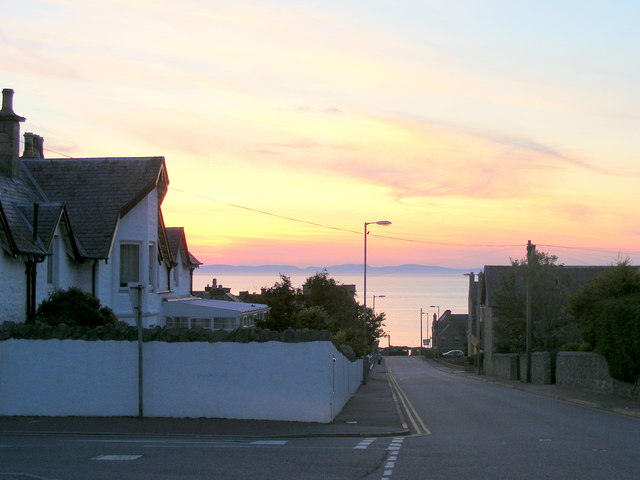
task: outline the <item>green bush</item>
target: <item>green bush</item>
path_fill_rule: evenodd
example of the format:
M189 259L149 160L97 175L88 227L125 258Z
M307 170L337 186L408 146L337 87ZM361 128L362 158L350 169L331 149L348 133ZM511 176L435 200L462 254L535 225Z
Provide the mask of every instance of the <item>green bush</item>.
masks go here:
M630 266L628 261L624 261L595 277L572 297L572 309L578 320L583 337L594 350L602 354L608 362L611 376L619 380L634 383L640 378L640 273L638 269Z
M574 352L591 352L594 350L593 349L590 344L586 343L569 343L564 345L561 349L561 351Z
M39 305L33 323L39 322L54 326L61 324L72 326L98 327L118 322L117 318L111 309L101 305L100 301L94 296L76 287L72 287L67 290L58 290L54 292L45 300Z
M435 358L435 349L431 348L423 348L423 350L422 352L424 357L427 358L431 359Z

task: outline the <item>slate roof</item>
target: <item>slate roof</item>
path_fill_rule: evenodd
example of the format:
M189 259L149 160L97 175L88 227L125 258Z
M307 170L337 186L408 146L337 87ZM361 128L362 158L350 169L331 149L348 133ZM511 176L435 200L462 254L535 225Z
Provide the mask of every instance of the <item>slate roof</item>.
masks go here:
M32 240L34 231L37 237L36 241L40 247L42 247L44 251L48 251L55 232L56 227L65 215L65 211L64 204L60 202L38 202L36 206L34 203L26 204L18 204L17 208L28 222L32 233Z
M27 254L38 255L46 254L46 250L40 241L34 241L32 228L33 214L29 215L27 206L31 206L35 203L44 201L43 197L34 189L30 183L20 178L0 175L0 212L3 234L11 250L10 254L16 254L20 252Z
M160 205L166 193L168 182L164 157L127 157L122 158L42 159L22 159L23 177L33 179L32 190L39 191L49 202L60 202L65 204L74 232L84 250L84 256L91 258L107 258L115 230L120 217L124 215L156 187L158 187Z
M606 269L611 267L603 266L570 266L560 265L558 268L558 273L566 282L567 287L570 292L575 292L587 283L593 277L602 273ZM484 280L482 284L481 302L491 307L495 306L492 293L500 289L500 280L501 276L509 271L513 267L506 265L497 266L495 265L488 265L484 267Z
M189 252L187 245L186 238L183 227L166 227L166 233L170 251L174 262L179 256L179 251L182 249L185 253L185 257L189 266L197 266L203 263L199 261Z

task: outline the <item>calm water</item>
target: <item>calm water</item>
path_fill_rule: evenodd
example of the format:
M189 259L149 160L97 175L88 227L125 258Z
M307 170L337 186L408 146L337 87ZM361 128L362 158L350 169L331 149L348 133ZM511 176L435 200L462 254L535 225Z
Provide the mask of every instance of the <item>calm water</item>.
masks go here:
M420 342L420 309L426 312L422 318L423 337L428 339L427 330L431 328L433 313L437 313L438 309L429 306L439 304L441 313L448 309L455 313L467 314L468 276L455 274L418 276L386 275L377 275L367 274L367 306L373 307L373 295L376 295L375 308L377 312L386 312L385 332L390 332L392 345L418 346ZM262 287L272 287L279 279L279 275L215 275L198 273L196 269L194 273L194 290L203 290L206 285L212 283L212 278L216 278L219 285L230 288L233 294L246 290L258 293ZM333 275L329 272L330 277L344 284L355 284L357 288L357 300L362 304L362 275ZM295 287L300 287L309 275L290 275L292 283ZM388 340L384 338L381 343L387 345ZM379 298L380 294L386 297Z

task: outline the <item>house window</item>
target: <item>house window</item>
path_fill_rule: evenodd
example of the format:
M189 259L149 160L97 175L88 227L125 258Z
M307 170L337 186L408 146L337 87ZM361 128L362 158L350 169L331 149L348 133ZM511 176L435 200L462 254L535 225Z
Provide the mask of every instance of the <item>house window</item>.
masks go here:
M54 236L51 246L50 254L47 258L47 284L53 287L57 287L57 281L59 266L60 251L59 244L60 241L58 236Z
M174 286L177 287L178 287L180 283L179 280L180 276L179 275L179 267L177 264L175 267L174 265L173 272Z
M205 318L192 318L190 327L193 329L194 328L211 329L211 319Z
M214 318L213 329L219 329L230 330L236 328L236 318L219 317Z
M156 270L157 262L157 258L155 252L155 243L149 243L148 250L149 257L148 258L148 268L149 272L148 277L148 283L153 291L157 284L157 273L156 275L157 269Z
M167 317L166 322L166 327L169 328L189 328L189 319L186 317Z
M140 245L136 244L120 244L120 287L126 287L131 282L140 282Z

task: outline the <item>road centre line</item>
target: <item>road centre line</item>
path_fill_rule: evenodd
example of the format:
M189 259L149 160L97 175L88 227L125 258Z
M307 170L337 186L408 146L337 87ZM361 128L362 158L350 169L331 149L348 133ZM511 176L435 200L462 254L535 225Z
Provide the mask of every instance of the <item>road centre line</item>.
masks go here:
M142 457L142 455L101 455L94 457L90 460L103 461L131 461L136 460Z
M431 433L411 403L406 395L402 390L392 374L391 370L387 365L387 376L393 393L395 392L394 397L395 399L397 393L397 397L401 404L416 435L430 435Z
M400 449L404 440L404 437L394 437L387 450L389 451L384 468L385 469L382 476L382 480L389 480L393 474L393 470L395 466Z
M302 450L335 450L354 449L353 442L349 445L324 444L320 445L313 444L309 444L302 439L303 443L297 442L293 444L291 439L275 440L263 439L265 440L240 440L236 439L222 440L199 440L177 439L91 439L87 440L70 440L75 443L82 442L104 444L138 444L143 448L155 449L162 448L168 449L197 448L238 448L249 449L253 448L264 449L274 448L278 449L282 448ZM358 445L367 448L374 448L373 443L379 438L373 437L369 437L361 441ZM381 446L374 449L377 450L386 450L386 448Z
M75 442L98 443L132 443L155 444L189 445L207 445L226 444L249 445L285 445L289 440L245 440L229 439L207 440L171 439L131 439L101 439L75 440Z
M169 439L97 439L89 440L74 440L75 442L90 443L127 444L142 444L143 448L260 448L281 447L288 444L288 440L203 440Z

